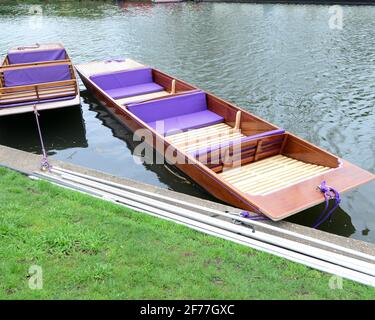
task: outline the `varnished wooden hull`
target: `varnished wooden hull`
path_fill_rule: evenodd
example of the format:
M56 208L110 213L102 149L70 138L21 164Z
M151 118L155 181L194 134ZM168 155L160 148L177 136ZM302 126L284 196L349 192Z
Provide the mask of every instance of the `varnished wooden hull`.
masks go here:
M276 221L323 202L324 198L317 188L324 179L342 193L374 179L374 175L344 160L339 159L327 152L289 133L287 134L288 143L283 147L285 154L293 158L299 159L304 161L330 167L332 166L332 170L328 170L322 174L264 195L251 195L243 192L229 183L203 164L177 148L175 156L185 159L185 163L175 163L176 167L215 197L236 207L253 212L262 213ZM120 106L92 82L89 77L80 71L80 66L76 66L78 72L87 89L93 93L124 125L134 132L140 129L148 129L152 134L152 138L145 141L154 148L157 144L163 146L162 152L165 156L167 161L171 160L165 152L171 145L166 138L155 131L125 108ZM208 97L212 110L224 116L228 123L234 122L235 112L239 110L252 119L244 124L244 130L254 130L254 125L261 127L278 128L264 121L229 103L210 94Z

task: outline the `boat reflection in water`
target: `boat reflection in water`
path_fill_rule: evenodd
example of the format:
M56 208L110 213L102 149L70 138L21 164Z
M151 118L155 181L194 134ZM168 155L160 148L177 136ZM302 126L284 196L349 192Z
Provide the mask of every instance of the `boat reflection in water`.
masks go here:
M62 109L58 109L39 112L41 117L39 119L46 148L50 156L55 154L60 150L64 150L72 148L87 148L88 144L86 137L86 132L81 107L74 106ZM0 144L25 151L34 153L41 154L41 148L37 130L36 122L34 113L22 114L0 117Z

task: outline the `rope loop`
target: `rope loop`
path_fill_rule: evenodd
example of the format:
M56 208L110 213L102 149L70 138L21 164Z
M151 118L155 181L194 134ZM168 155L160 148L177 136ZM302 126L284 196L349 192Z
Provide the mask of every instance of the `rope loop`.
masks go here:
M325 200L325 207L323 211L313 225L313 228L316 228L326 221L331 217L333 213L338 207L341 201L340 195L338 191L334 188L329 186L327 186L326 181L322 181L322 182L317 188L323 193ZM329 201L331 200L335 200L333 207L328 211L329 205Z

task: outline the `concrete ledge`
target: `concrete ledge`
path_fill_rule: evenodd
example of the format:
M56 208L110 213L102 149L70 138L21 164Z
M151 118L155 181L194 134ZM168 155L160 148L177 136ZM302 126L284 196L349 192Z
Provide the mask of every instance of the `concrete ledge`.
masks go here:
M124 178L117 177L106 173L64 162L50 159L50 163L55 166L85 174L100 178L127 186L131 186L143 190L177 199L222 211L236 212L240 213L242 210L218 203L198 198L188 195L176 192ZM265 224L269 224L307 236L317 239L322 240L375 256L375 245L367 242L335 235L303 226L284 221L276 222L266 221ZM3 146L0 145L0 165L16 170L28 175L40 170L40 166L41 156ZM276 232L270 232L269 230L263 229L266 233L281 235ZM287 235L283 238L290 238ZM263 228L258 227L258 231ZM333 252L336 250L329 249ZM316 245L314 247L321 247Z

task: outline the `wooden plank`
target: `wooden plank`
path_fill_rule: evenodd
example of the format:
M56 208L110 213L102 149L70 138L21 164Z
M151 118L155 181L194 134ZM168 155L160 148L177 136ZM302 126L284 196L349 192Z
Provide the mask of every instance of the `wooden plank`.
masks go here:
M246 186L248 187L252 187L256 188L261 186L266 185L271 181L277 180L281 181L284 177L288 177L293 175L296 173L307 172L311 169L316 169L309 166L311 165L301 162L295 164L292 166L288 166L276 168L263 173L256 173L250 174L245 177L247 179L243 179L234 183L232 183L238 187Z
M192 130L190 130L183 132L167 136L166 139L173 142L175 141L182 140L186 139L186 136L192 137L192 136L196 135L200 136L203 133L210 133L215 132L220 129L223 128L227 129L227 125L224 123L221 123L201 128Z
M217 127L215 131L215 129L208 128L207 130L198 130L200 129L186 131L188 132L187 133L179 137L171 139L170 140L168 135L167 139L171 142L176 146L181 144L185 145L187 143L191 143L199 142L202 138L203 137L209 138L210 136L219 134L223 134L228 132L228 128L226 127Z
M182 147L183 151L189 152L197 150L202 148L205 147L216 145L222 143L239 139L244 136L240 133L236 132L232 133L226 134L211 136L206 138L206 137L200 139L195 141L194 143L189 143L186 147Z
M13 70L17 70L29 68L40 67L54 66L63 65L67 65L71 66L72 65L70 60L59 60L55 61L35 62L30 63L18 64L6 65L0 66L0 72L8 71Z
M61 87L67 85L76 85L76 81L77 80L73 79L71 80L57 81L53 82L43 83L36 84L39 88L44 88ZM35 84L32 85L27 85L10 87L6 87L0 88L0 93L6 93L24 91L30 90L34 90L35 86Z
M135 61L131 59L126 59L123 61L101 61L93 62L77 65L75 67L80 73L84 73L88 77L95 75L103 74L108 73L120 71L124 71L128 70L144 68L144 65Z
M246 166L242 166L238 171L234 172L232 172L239 168L236 168L222 173L222 176L232 182L234 182L242 179L242 177L246 175L250 172L256 171L263 172L270 170L275 167L275 163L272 161L262 163L270 158L270 160L274 157L272 157L261 161L252 163ZM287 162L291 161L295 161L297 164L297 160L295 160L287 158L288 159L282 159L279 164L287 164ZM259 162L260 166L256 167L250 167L254 164L258 164Z
M20 98L29 96L33 94L35 94L35 87L34 90L30 90L24 91L14 92L4 93L0 94L0 100L4 100L10 98ZM75 86L73 85L68 85L70 86L59 87L47 88L49 87L42 88L38 88L38 92L42 94L46 94L58 92L69 91L75 90Z
M327 171L331 170L332 169L322 167L318 170L312 171L310 171L296 177L292 177L286 181L282 181L274 185L267 185L262 188L246 190L243 191L254 195L264 195L286 187L289 186L293 185L297 183L302 182L307 179L321 174Z
M235 175L230 170L225 172L221 175L230 183L243 192L249 193L255 195L261 195L277 189L283 186L293 184L326 171L331 170L331 168L307 163L293 159L280 155L256 162L240 168L243 170L236 170Z
M293 160L288 158L281 156L283 155L279 155L277 156L260 161L244 167L240 167L229 170L231 171L226 171L221 174L223 177L228 178L234 176L236 176L236 174L242 175L243 172L250 169L250 168L254 168L261 167L267 165L272 165L274 164L272 163L281 158L292 161L290 160Z
M8 52L12 53L27 52L34 52L50 50L63 49L65 49L63 45L60 43L44 43L42 44L37 44L28 46L24 46L14 47L9 49Z
M142 102L147 101L151 99L163 97L167 96L170 94L166 91L161 91L159 92L144 94L130 97L119 99L115 99L116 103L120 104L121 105L125 105L130 102Z

